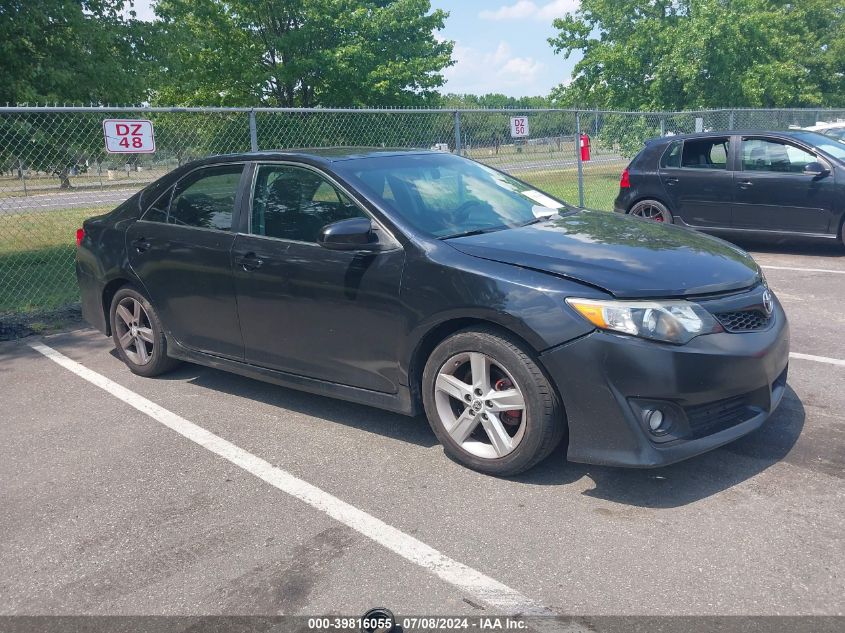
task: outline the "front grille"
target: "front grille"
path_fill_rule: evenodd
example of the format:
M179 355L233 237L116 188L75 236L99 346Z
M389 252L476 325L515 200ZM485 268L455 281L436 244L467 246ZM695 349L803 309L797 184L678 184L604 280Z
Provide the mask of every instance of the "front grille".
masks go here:
M717 319L728 332L747 332L763 330L770 326L772 318L761 311L755 309L742 311L718 313L715 315Z
M751 418L760 411L750 404L751 394L746 394L702 405L685 408L693 438L705 437L737 425Z

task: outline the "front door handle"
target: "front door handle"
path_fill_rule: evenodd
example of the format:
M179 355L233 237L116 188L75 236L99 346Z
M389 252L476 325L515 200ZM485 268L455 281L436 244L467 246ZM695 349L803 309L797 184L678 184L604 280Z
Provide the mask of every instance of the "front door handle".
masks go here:
M132 246L135 248L138 253L143 253L150 249L152 245L148 239L144 237L139 237L131 242Z
M247 272L256 270L262 266L264 262L253 252L235 258L236 263L242 267Z
M742 189L749 189L747 188L753 187L754 183L752 181L748 180L742 180L744 181L739 181L739 187Z

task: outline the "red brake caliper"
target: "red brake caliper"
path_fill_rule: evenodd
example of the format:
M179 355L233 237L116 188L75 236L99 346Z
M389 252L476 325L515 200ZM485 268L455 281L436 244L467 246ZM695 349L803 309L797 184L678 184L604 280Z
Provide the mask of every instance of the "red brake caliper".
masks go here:
M521 410L510 410L502 412L502 421L507 424L511 424L518 425L520 422L521 414ZM513 388L513 384L508 378L500 378L494 385L494 391L505 391Z

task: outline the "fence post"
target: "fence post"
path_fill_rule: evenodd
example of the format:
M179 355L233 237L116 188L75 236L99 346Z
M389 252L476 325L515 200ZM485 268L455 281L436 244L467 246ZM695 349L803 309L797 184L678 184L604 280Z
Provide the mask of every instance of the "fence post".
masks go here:
M580 112L576 111L576 122L575 149L578 172L579 207L584 208L584 193L583 172L583 168L581 156L581 135Z
M22 159L18 159L18 167L22 182L23 186L24 196L28 196L26 181L26 176L24 168L24 164Z
M660 122L660 136L665 138L666 134L666 122L665 117L661 117Z
M249 123L250 139L251 151L255 152L259 150L257 134L256 116L254 110L249 110Z
M735 112L736 111L732 110L729 113L729 130L734 130L735 128Z
M455 152L458 156L462 155L461 120L460 111L456 110L454 113L455 119L454 125L455 131Z

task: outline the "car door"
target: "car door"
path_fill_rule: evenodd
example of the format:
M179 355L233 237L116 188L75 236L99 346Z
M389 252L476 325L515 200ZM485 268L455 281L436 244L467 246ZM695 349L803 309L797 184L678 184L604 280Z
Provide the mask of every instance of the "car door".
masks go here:
M379 253L327 250L316 242L321 227L351 217L370 217L329 176L311 167L287 163L256 165L248 228L234 239L233 258L239 315L245 347L246 361L253 364L326 381L388 393L397 392L399 345L406 327L399 295L405 253L396 241L395 248ZM386 233L380 237L392 240Z
M729 136L681 139L669 145L661 160L660 177L668 197L670 211L687 225L698 227L714 227L729 228L731 221L731 208L733 200L733 180Z
M740 156L740 170L734 174L735 200L733 210L733 227L740 229L782 231L806 233L827 233L833 214L835 186L832 175L821 177L803 172L806 165L813 162L821 162L829 168L828 164L808 149L779 138L758 136L746 136L741 139Z
M178 342L194 350L239 359L243 358L243 347L237 315L237 306L231 268L231 250L235 238L232 229L233 215L240 196L243 164L228 164L200 168L186 175L159 197L127 231L126 238L129 263L143 284L165 327Z

